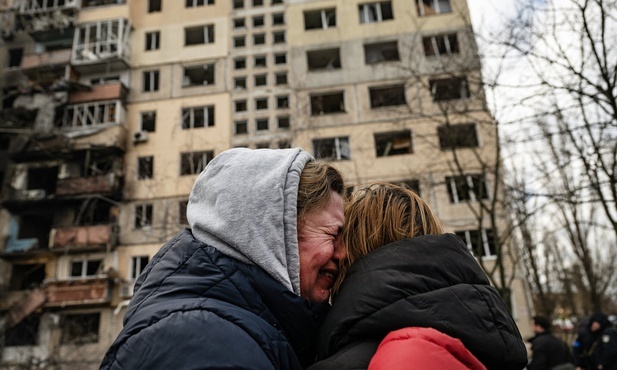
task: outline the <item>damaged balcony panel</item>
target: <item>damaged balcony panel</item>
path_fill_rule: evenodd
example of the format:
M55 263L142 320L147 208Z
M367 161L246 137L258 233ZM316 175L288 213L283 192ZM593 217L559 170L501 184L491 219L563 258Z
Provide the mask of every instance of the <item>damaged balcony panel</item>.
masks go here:
M90 90L86 91L79 91L71 93L69 96L68 104L79 104L97 101L119 100L124 102L126 99L128 89L120 82L115 82L113 83L109 83L102 85L98 85L92 86Z
M52 250L65 252L66 251L105 250L109 247L115 247L117 240L117 226L108 224L106 225L100 225L80 226L56 228L52 229L50 237L51 243L50 247Z
M59 307L100 304L108 304L111 300L111 281L106 277L91 278L72 280L48 280L46 283L47 300L46 307Z
M34 40L38 42L44 42L54 40L63 37L67 30L71 29L75 23L77 11L79 7L79 0L18 0L16 4L16 23L15 28L29 33Z
M69 64L71 55L71 49L61 49L42 53L28 54L24 55L21 62L20 67L25 75L35 84L48 86L52 84L57 80L62 80L67 74L67 68L70 68Z
M45 291L39 288L34 288L34 289L27 291L21 293L21 297L8 309L6 324L8 328L11 328L18 324L26 317L32 313L46 302L46 296Z
M80 178L73 178L59 179L56 186L56 196L66 196L86 194L112 194L117 193L120 189L120 182L118 176L113 173L103 175Z
M37 109L30 109L20 107L16 108L0 109L0 127L5 128L25 128L29 126L36 118L38 111Z

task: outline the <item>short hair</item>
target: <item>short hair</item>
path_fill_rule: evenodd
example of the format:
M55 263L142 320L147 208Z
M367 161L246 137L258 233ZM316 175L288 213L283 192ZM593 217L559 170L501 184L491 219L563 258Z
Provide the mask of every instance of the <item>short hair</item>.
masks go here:
M301 174L298 188L297 211L297 218L300 222L308 212L318 210L326 206L330 198L332 191L342 196L344 192L344 181L340 172L330 164L322 162L308 162L305 166Z
M533 319L534 324L539 326L543 328L546 331L550 331L552 326L552 324L550 320L546 317L542 316L535 316L531 319Z
M336 287L336 291L349 267L359 258L387 244L404 239L423 235L438 234L444 234L442 224L425 201L412 190L401 186L383 182L378 182L369 185L352 193L345 205L345 224L341 236L341 242L347 249L348 258L342 262L341 271Z

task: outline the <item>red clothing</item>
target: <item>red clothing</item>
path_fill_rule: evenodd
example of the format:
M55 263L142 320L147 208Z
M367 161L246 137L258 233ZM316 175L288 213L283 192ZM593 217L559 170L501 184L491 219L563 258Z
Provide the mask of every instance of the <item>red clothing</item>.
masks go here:
M485 366L465 348L460 340L449 336L431 328L409 327L391 332L381 342L369 365L368 370L395 370L412 369L477 370L486 370Z

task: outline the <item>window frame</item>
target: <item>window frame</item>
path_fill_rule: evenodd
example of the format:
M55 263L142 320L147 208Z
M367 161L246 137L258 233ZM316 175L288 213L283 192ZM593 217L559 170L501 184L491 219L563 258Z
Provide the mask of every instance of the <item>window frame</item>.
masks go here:
M215 126L215 105L204 105L202 106L197 106L183 107L181 110L181 129L186 130L202 128L213 127ZM197 122L200 116L196 113L200 110L202 110L203 116L203 122Z
M202 172L205 167L214 157L214 150L205 150L201 151L181 152L180 155L180 167L179 176L188 176L197 175Z
M323 30L337 27L336 7L328 8L312 10L303 11L304 29L305 31L316 30ZM312 21L311 23L311 27L307 27L307 16L315 17L317 14L319 14L318 18L319 20L319 25L312 26ZM328 12L331 12L332 18L329 18ZM333 19L333 24L330 24L330 19Z
M321 138L317 138L312 140L313 151L313 155L315 159L321 160L332 161L351 160L351 152L349 136L337 136L339 137ZM322 145L329 144L330 140L332 147L331 149L335 155L326 156L321 154L318 150L317 146L321 144Z
M153 223L153 203L139 203L134 205L134 229L143 229L147 228L152 227Z
M376 2L373 2L358 4L359 18L359 23L364 24L379 23L387 21L394 20L394 13L392 5L392 1L380 1ZM383 18L388 16L383 13L388 11L387 7L384 11L384 6L388 6L390 18Z
M156 31L146 32L145 35L145 51L152 51L159 50L160 48L160 36L161 32L158 30Z

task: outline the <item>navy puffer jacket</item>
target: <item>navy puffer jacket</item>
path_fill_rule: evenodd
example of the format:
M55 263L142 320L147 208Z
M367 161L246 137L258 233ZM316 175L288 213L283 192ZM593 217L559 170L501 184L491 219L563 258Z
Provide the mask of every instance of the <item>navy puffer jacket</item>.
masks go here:
M314 343L319 325L327 310L328 305L311 303L295 294L258 267L240 262L195 239L190 230L186 229L168 242L156 255L136 283L135 292L124 319L124 328L103 359L100 369L302 369L314 359Z

